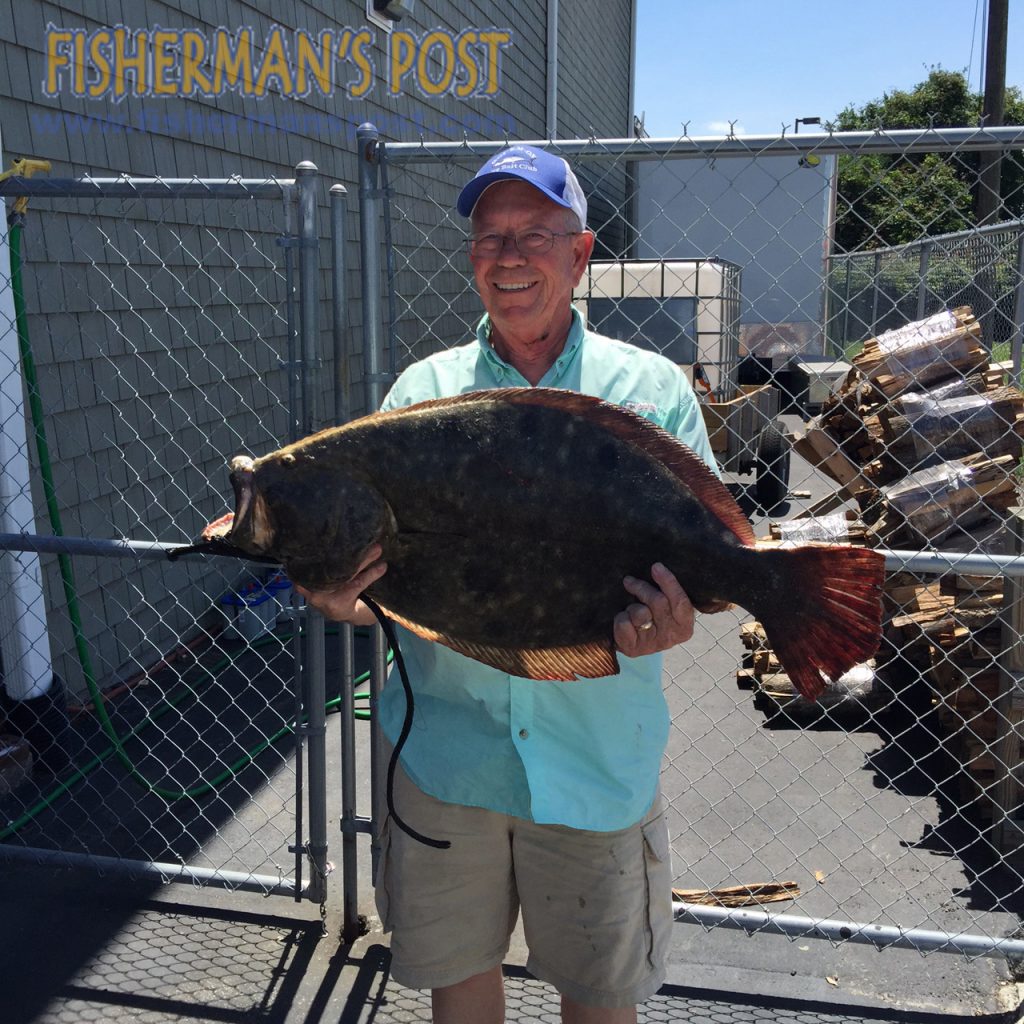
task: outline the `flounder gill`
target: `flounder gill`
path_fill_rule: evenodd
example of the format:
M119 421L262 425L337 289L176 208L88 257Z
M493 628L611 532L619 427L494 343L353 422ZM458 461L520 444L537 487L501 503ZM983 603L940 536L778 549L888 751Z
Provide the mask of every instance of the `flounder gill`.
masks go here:
M770 644L801 694L815 700L826 683L872 655L879 646L883 557L872 550L834 545L813 545L784 549L757 546L749 523L724 485L692 451L658 426L620 407L579 393L533 387L472 392L376 414L326 430L254 460L240 455L230 462L237 510L208 526L197 549L277 560L292 580L310 588L332 587L351 578L366 547L379 541L389 571L366 591L392 618L417 634L512 675L536 679L594 678L618 672L611 622L629 601L621 583L625 575L645 577L656 560L675 573L697 610L710 613L737 604L761 620Z

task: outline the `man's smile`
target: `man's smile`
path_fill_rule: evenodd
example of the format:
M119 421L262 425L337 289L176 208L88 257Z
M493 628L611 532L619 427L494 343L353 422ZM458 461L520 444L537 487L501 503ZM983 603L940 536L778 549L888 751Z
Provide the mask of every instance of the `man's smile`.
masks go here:
M529 282L527 283L507 283L499 284L497 283L493 286L499 291L513 292L516 291L523 291L534 286L535 282Z

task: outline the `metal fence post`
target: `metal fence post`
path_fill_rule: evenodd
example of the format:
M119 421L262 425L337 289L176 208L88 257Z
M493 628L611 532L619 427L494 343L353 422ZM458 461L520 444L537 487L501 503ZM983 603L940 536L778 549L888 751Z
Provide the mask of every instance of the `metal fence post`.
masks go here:
M1021 790L1014 769L1021 761L1021 730L1024 725L1024 650L1019 642L1024 623L1024 586L1019 578L1008 576L1004 578L1004 602L1001 626L1003 636L1000 683L997 705L1000 711L995 742L996 751L993 796L996 809L993 824L993 843L1004 855L1020 857L1021 842L1024 836L1020 814ZM1024 550L1024 509L1012 506L1007 512L1007 528L1012 538L1012 551L1019 556Z
M341 806L343 914L342 936L343 942L352 943L363 931L358 912L358 860L357 839L360 829L356 811L355 710L354 679L355 675L354 654L354 630L350 623L341 626L341 691L340 721L341 743Z
M299 276L301 387L301 429L304 436L317 429L318 393L313 376L318 365L319 341L319 287L318 272L319 240L317 232L317 188L319 177L317 167L309 161L303 161L296 167L296 181L299 191Z
M305 614L305 689L307 752L309 771L309 840L306 848L312 868L307 897L312 901L323 903L326 898L327 846L326 801L326 706L324 620L319 612L307 607ZM304 436L317 428L318 386L315 370L319 364L319 242L317 218L317 189L319 178L316 165L304 160L295 170L299 192L299 293L301 368L300 372L301 428Z
M880 252L876 252L874 259L874 270L872 286L873 291L871 317L871 322L869 335L874 336L878 333L877 327L879 312L879 303L882 257Z
M1016 251L1016 274L1014 287L1013 320L1013 332L1011 338L1012 382L1020 385L1021 379L1022 332L1024 330L1024 229L1019 222L1017 226Z
M843 321L842 344L840 349L837 353L838 357L843 357L849 341L849 328L850 306L852 263L848 257L844 260L846 265L844 307Z
M330 188L330 208L332 271L332 329L334 376L334 421L337 426L345 422L351 417L350 385L348 373L348 307L345 255L347 227L347 190L344 185L337 183Z
M933 247L931 242L925 242L921 247L921 251L919 259L919 282L918 286L916 319L923 319L926 315L926 311L928 291L927 278L931 253Z
M357 838L360 828L357 820L356 793L354 665L354 632L352 624L341 624L339 634L340 670L340 744L342 864L342 893L343 909L342 942L353 943L364 930L358 914L358 861ZM332 327L334 374L334 419L337 426L350 420L352 406L348 371L349 337L345 247L347 236L347 188L338 182L330 188L330 212L332 259Z
M380 225L383 197L380 187L380 148L379 131L368 122L357 129L359 170L361 281L363 306L364 383L366 408L371 412L379 407L384 395L384 385L391 378L382 372L383 349L381 280L381 244ZM372 873L375 880L379 851L378 837L382 821L380 780L383 768L381 736L377 723L376 711L386 672L387 644L381 628L376 625L373 630L370 687L370 705L374 726L371 732L370 753L371 769Z
M391 378L382 371L383 351L381 277L381 242L380 225L382 213L383 197L380 187L380 143L378 130L372 124L363 124L357 131L360 174L361 277L363 308L364 361L365 366L364 381L367 412L378 408L384 396L384 386Z
M283 247L285 274L286 348L283 360L279 357L279 364L286 370L287 394L288 440L293 443L300 437L300 418L299 414L300 392L297 379L299 322L296 297L296 262L294 256L295 244L299 234L297 189L294 184L285 192L284 213L284 232L279 244ZM302 626L304 612L300 596L292 589L290 611L294 628L289 643L291 649L293 670L293 702L296 731L295 770L295 801L294 844L288 847L294 858L294 899L299 901L304 890L303 869L304 832L305 738L303 723L303 666L304 660Z
M284 212L284 237L278 241L284 249L287 338L283 364L287 372L288 441L298 440L300 433L300 418L298 413L300 397L296 376L297 362L299 355L297 351L298 319L296 314L294 242L298 235L296 224L297 214L296 210L297 200L296 190L292 186L285 195Z

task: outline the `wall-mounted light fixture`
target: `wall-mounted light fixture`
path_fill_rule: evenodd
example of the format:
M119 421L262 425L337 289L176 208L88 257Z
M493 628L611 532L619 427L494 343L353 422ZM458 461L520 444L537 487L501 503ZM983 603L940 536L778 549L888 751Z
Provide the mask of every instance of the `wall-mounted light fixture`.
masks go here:
M800 124L809 125L814 125L816 126L821 124L821 117L806 117L804 118L796 118L794 125L794 132L798 133Z

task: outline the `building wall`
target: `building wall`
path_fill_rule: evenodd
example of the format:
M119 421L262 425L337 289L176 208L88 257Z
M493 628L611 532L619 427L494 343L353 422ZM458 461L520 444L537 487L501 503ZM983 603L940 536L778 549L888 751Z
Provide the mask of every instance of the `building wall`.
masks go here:
M558 135L562 138L626 138L632 136L633 112L630 106L630 68L633 29L631 5L609 0L596 0L591 4L563 3L559 6ZM627 198L631 191L626 167L611 161L582 160L576 170L588 198L590 225L597 234L596 256L600 258L620 257L628 248L630 211ZM595 122L595 112L600 112L600 120Z
M630 69L632 45L632 5L614 0L595 0L589 3L567 3L559 4L558 133L559 138L621 138L631 136L633 112L630 108Z
M52 161L51 176L289 179L299 161L312 161L320 170L321 352L316 387L322 419L333 409L327 188L336 181L348 188L346 245L349 351L343 370L351 385L353 412L362 410L356 126L374 121L385 140L539 138L545 134L547 1L420 0L391 36L368 22L364 3L351 0L295 0L268 13L240 0L104 1L82 4L0 1L0 22L13 27L0 42L0 124L4 162L23 156ZM54 199L32 199L24 229L25 298L65 534L184 542L230 502L224 460L239 450L266 451L288 439L295 375L290 341L289 274L282 238L291 230L283 203L276 201ZM296 28L318 34L371 31L363 62L342 61L334 93L285 94L275 79L263 98L237 95L73 96L73 70L64 68L55 95L46 94L48 28L91 31L109 28L199 30L211 41L217 29L252 29L253 63L258 67L278 22L294 48ZM238 571L227 562L132 567L116 561L76 561L76 580L86 637L97 653L97 675L105 679L149 661L191 627ZM560 3L559 130L562 135L622 136L628 128L631 0ZM444 74L440 42L421 66L427 84L410 72L395 95L389 89L390 52L397 34L418 46L431 31L460 32L508 31L490 95L429 94ZM391 185L409 245L416 245L416 226L450 210L469 166L446 176L400 175ZM58 667L74 688L81 686L57 565L48 559L44 567ZM471 299L459 274L440 269L438 279L418 288L414 316L432 319ZM37 532L50 532L34 453ZM460 326L441 320L437 343L453 343ZM464 223L453 217L447 226L456 250ZM345 88L361 78L371 86L358 97ZM601 25L614 25L614 47Z
M688 258L718 256L742 267L741 336L755 354L782 360L799 351L823 352L821 333L829 191L834 158L825 156L817 166L801 165L797 155L760 155L756 157L682 158L638 165L638 222L641 233L636 252L642 258Z

